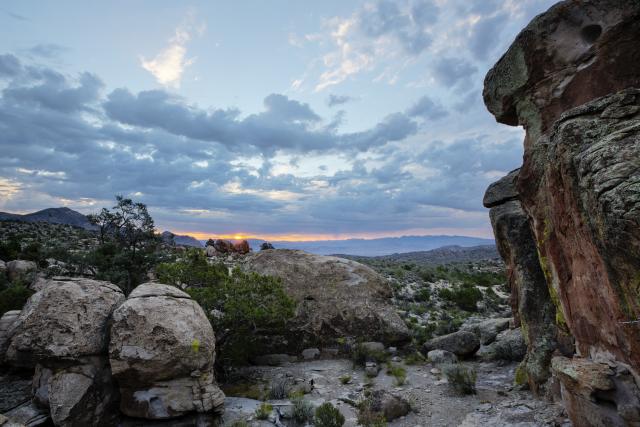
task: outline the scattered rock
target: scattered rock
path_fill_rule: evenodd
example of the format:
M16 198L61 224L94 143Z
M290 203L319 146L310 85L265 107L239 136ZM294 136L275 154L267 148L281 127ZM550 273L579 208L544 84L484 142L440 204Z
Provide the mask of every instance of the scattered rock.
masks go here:
M407 415L411 411L411 407L408 402L404 399L388 392L384 390L376 390L372 392L370 397L371 401L371 410L375 413L381 413L388 422Z
M311 360L319 358L319 357L321 353L319 349L317 348L310 348L302 351L301 355L304 360Z
M377 363L373 362L366 362L365 367L365 374L369 377L377 377L378 374L381 368L379 367Z
M21 283L27 286L34 280L37 269L37 265L34 261L17 260L6 263L6 269L8 278L10 282L15 283Z
M425 354L432 350L445 350L455 354L456 356L467 357L472 355L480 348L480 342L478 338L474 333L467 331L458 331L453 333L434 338L428 341L424 345Z
M438 364L449 364L458 362L458 357L453 353L445 350L435 349L437 350L432 350L428 352L427 356L429 360L433 363Z
M249 243L245 240L241 240L243 241L238 242L233 245L233 251L239 254L243 255L248 254L251 250Z
M518 328L504 331L499 334L494 342L487 346L482 346L478 352L477 355L485 360L496 360L519 361L523 360L527 351L527 346L522 334L521 330Z
M487 319L475 322L466 323L461 328L461 330L469 331L475 333L480 340L481 345L487 345L494 341L497 335L501 332L509 328L511 318L498 318L494 319Z

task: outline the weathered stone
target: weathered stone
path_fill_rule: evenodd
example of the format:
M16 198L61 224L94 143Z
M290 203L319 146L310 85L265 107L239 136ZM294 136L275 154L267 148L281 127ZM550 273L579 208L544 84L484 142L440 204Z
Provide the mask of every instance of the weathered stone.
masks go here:
M381 369L377 363L369 361L365 363L365 374L369 377L376 377Z
M105 353L107 344L107 323L114 309L124 300L124 296L118 287L107 282L78 278L60 280L36 293L30 297L20 314L5 357L12 365L30 367L47 360L73 360L85 356Z
M244 255L244 254L248 254L251 250L249 243L245 240L241 240L243 241L238 242L233 245L233 248L234 252Z
M200 306L185 293L173 287L154 283L147 283L137 287L128 298L113 314L109 352L111 369L120 387L122 412L129 416L152 419L160 419L176 417L192 412L222 411L224 396L215 383L213 372L215 344L214 331Z
M4 276L5 278L7 274L7 268L6 263L2 260L0 260L0 277Z
M20 406L5 413L4 416L10 420L9 422L19 426L31 427L35 427L48 424L50 417L46 411L30 402L28 402Z
M217 250L212 246L206 246L206 256L209 257L213 257L217 255Z
M371 404L370 408L372 412L383 415L386 421L391 421L409 414L411 407L409 403L404 399L400 397L383 390L376 390L371 393L370 398Z
M516 184L519 172L518 168L504 177L490 185L486 191L483 200L483 205L488 208L490 208L518 199L518 194Z
M9 345L10 341L15 329L16 321L18 319L20 312L19 310L12 310L4 313L0 319L0 365L4 363L5 354Z
M557 119L566 111L599 97L607 95L629 87L640 87L640 77L634 65L640 62L640 48L637 43L637 37L640 30L640 6L636 0L582 0L560 2L545 13L538 16L517 36L513 44L486 76L483 96L488 109L499 122L511 125L523 125L529 134L528 141L534 143L541 134L549 130Z
M379 342L371 341L367 342L363 342L359 344L358 345L362 347L365 350L369 352L380 352L380 353L385 351L385 347L383 343Z
M467 357L473 355L480 347L480 343L478 338L474 333L467 331L458 331L453 333L434 338L428 341L424 345L424 349L426 353L432 350L445 350L455 354L456 356Z
M321 351L317 348L308 348L310 349L306 349L301 352L301 355L304 360L311 360L319 358Z
M118 419L117 406L118 393L113 383L106 356L89 358L82 364L55 370L47 380L48 401L52 420L56 426L66 426L73 427L114 425Z
M436 349L438 350L432 350L427 353L427 356L430 361L435 364L450 364L458 362L458 358L454 353L444 350Z
M10 282L15 283L20 283L27 286L32 282L35 277L37 269L37 264L32 261L19 260L15 260L7 263L6 264L7 275Z
M580 364L606 359L612 364L626 365L636 379L640 370L640 330L636 322L640 317L640 219L640 74L636 65L640 60L640 3L633 0L582 0L561 2L531 22L487 76L484 91L485 102L498 121L512 125L521 124L526 129L524 163L516 181L520 206L511 206L511 212L521 208L523 214L511 215L514 229L529 229L532 234L533 249L537 252L550 297L556 307L557 341L563 353L571 352L570 335L575 341L575 352L585 358ZM568 405L584 409L569 410L575 425L618 425L636 417L624 404L605 404L625 400L612 397L612 389L590 395L593 405L582 404L587 400L568 386L574 380L556 360L554 367L563 382L563 396ZM549 333L533 334L528 330L534 323L522 321L529 343L529 360L532 345L542 343L541 360L548 358L548 340L532 341L533 336L549 337ZM519 247L514 237L495 232L500 247ZM630 381L631 385L627 394L636 394L639 387ZM522 246L521 253L534 253ZM549 311L538 311L548 317Z
M487 345L494 341L497 335L501 332L509 328L511 318L497 318L493 319L487 319L476 322L471 322L463 324L461 330L469 331L475 333L479 338L481 345Z
M486 346L482 346L476 355L485 360L496 360L521 361L524 359L527 352L527 345L520 329L518 328L504 331L499 334L494 342Z
M306 347L336 344L336 340L346 337L358 337L366 340L377 341L389 344L401 343L409 340L409 331L406 325L394 310L390 300L392 295L390 287L385 279L368 267L356 262L340 258L309 254L302 251L277 249L257 252L248 256L245 266L247 270L281 278L287 294L298 303L295 317L287 323L288 334L280 339L276 339L271 335L265 337L255 348L265 347L272 351L288 352L293 350L300 351Z
M640 394L635 379L628 368L618 364L597 363L584 359L577 358L553 357L552 362L552 368L561 385L561 393L564 405L570 417L575 425L581 425L599 427L616 427L640 425Z

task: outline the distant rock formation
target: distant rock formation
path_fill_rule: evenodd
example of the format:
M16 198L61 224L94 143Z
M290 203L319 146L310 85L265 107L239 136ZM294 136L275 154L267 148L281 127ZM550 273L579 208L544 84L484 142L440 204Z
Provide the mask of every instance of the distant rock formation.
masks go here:
M409 330L392 305L390 299L392 295L391 289L386 280L369 267L353 261L340 258L309 254L302 251L276 249L257 252L249 255L243 268L257 273L281 278L287 294L298 303L296 315L287 325L289 335L278 340L271 336L266 344L273 346L271 352L300 352L305 348L327 344L335 344L336 340L354 336L366 341L379 341L388 344L395 344L409 341ZM276 347L279 342L286 343L279 348Z
M95 230L98 228L89 222L87 216L66 207L62 207L60 208L50 208L24 215L4 212L0 212L0 221L42 222L57 224L69 225L89 230Z
M207 256L212 257L222 255L234 254L245 255L251 252L251 248L247 240L242 240L235 243L228 240L220 239L209 239L206 244L206 250Z
M561 384L562 398L575 426L619 426L640 424L640 390L636 382L640 375L640 152L640 3L636 0L572 0L561 2L533 20L520 34L506 53L488 74L485 81L484 97L487 107L501 123L524 126L526 131L524 163L518 174L488 192L485 204L492 207L492 220L501 252L510 266L512 286L518 294L518 309L529 344L528 361L537 352L544 367L552 342L542 343L528 328L535 323L546 338L550 330L543 325L551 314L545 292L540 284L542 275L555 310L558 346L569 357L562 333L568 333L575 341L575 354L572 358L556 355L551 362L553 380ZM522 306L535 301L521 293L528 288L538 293L540 313L525 321ZM502 194L502 201L493 203L493 192ZM537 385L548 373L529 381Z
M204 245L200 241L193 237L188 235L177 235L169 231L163 231L160 236L164 243L179 246L202 248Z

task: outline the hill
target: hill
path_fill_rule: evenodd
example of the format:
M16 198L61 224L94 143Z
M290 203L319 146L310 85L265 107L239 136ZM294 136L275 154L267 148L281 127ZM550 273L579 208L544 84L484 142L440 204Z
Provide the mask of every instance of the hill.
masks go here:
M69 225L89 230L93 230L97 228L90 223L85 215L71 209L64 207L58 208L49 208L32 213L23 215L4 212L0 212L0 221L4 221L37 222L43 222L55 224Z
M495 245L482 245L478 246L467 247L455 246L447 246L427 251L421 251L372 257L368 257L348 255L337 255L357 261L363 262L368 259L372 260L389 261L400 263L412 263L418 265L440 265L456 263L478 262L483 261L501 261Z

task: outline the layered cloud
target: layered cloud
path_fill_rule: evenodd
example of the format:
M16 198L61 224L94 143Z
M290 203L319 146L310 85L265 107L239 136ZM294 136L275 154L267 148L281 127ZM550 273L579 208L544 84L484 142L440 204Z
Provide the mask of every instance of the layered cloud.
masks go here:
M85 72L71 77L49 68L29 64L10 54L0 56L3 87L0 99L0 142L4 153L0 161L1 209L24 211L64 203L88 212L109 203L114 194L125 194L148 203L163 225L186 231L277 233L358 233L451 227L453 217L457 226L471 230L487 229L479 199L484 186L497 175L517 164L519 149L517 139L499 144L479 139L428 142L419 136L420 123L426 118L442 118L446 113L428 97L380 120L375 126L357 132L341 133L309 105L276 93L265 97L262 111L247 113L232 109L200 109L177 96L161 90L134 92L124 88L106 92L100 77Z

